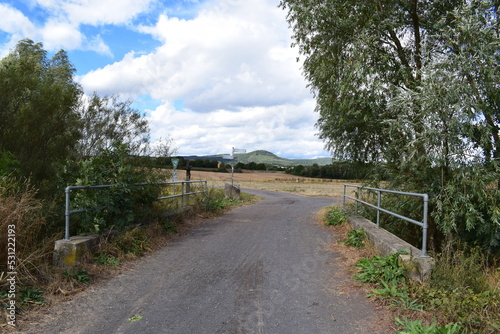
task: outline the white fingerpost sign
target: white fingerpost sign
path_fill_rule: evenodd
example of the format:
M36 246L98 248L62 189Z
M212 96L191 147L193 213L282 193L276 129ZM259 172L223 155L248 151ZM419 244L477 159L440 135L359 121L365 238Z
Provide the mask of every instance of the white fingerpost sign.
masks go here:
M172 176L173 182L177 182L178 181L177 174L177 168L179 161L179 159L177 158L172 158L171 160L173 168L173 174Z

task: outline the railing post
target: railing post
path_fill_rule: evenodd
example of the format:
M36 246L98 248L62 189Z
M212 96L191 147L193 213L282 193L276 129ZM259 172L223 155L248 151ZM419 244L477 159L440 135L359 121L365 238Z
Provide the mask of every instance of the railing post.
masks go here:
M423 225L422 246L422 252L421 257L427 257L426 253L427 241L427 237L428 223L427 219L428 213L428 195L424 193L423 202L424 200L423 217Z
M342 185L344 186L343 199L343 210L345 210L346 198L346 184Z
M381 192L379 189L377 192L377 228L381 227L380 226L380 216L381 198Z
M67 186L65 190L65 239L63 240L69 241L70 239L70 231L69 233L70 225L70 186Z
M359 192L359 190L360 189L358 186L356 189L356 214L359 214L358 209Z
M181 200L181 210L184 210L184 196L185 198L184 183L185 185L184 181L181 181L181 195L182 193Z

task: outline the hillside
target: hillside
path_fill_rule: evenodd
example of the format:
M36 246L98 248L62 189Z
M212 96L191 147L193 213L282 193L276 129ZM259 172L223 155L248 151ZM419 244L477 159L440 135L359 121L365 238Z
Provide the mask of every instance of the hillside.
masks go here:
M237 157L238 162L247 163L253 162L258 163L263 163L267 165L280 166L290 166L303 165L305 166L312 165L315 163L319 165L326 165L332 163L332 158L303 159L289 159L280 157L268 151L262 150L257 150L252 152L240 154L235 154L236 159ZM217 155L197 156L186 156L183 158L190 160L200 159L203 160L211 160L224 161L222 153Z

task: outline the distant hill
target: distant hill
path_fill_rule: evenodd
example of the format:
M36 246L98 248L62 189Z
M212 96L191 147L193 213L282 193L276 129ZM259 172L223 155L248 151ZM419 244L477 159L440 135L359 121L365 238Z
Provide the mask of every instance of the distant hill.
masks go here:
M280 157L268 151L262 150L259 150L248 153L234 154L238 161L246 164L252 162L259 163L263 163L267 165L278 166L291 166L302 165L307 166L315 164L322 165L327 165L332 163L332 158L303 159L289 159ZM224 154L219 154L217 155L195 156L184 156L184 159L191 160L201 159L202 160L210 160L225 161L223 158Z

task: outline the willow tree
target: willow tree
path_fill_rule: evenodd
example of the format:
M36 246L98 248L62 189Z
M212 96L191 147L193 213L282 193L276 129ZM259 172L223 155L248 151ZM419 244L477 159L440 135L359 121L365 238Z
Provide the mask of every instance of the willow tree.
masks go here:
M319 114L317 125L323 140L336 157L354 160L383 162L392 173L391 187L430 193L433 220L444 234L457 234L490 250L500 250L500 219L498 211L499 195L495 182L499 177L497 165L500 154L499 127L500 121L498 0L447 0L443 1L401 0L342 1L338 0L282 0L280 6L287 11L295 42L304 60L303 71L317 102L316 110ZM431 237L440 238L436 229Z
M80 136L79 127L79 116L75 110L81 91L80 87L73 79L75 69L69 61L66 52L61 50L49 58L41 43L35 43L30 40L21 40L11 53L0 61L0 151L10 152L19 163L18 168L24 176L31 177L32 181L38 184L49 180L53 180L59 166L70 157Z

